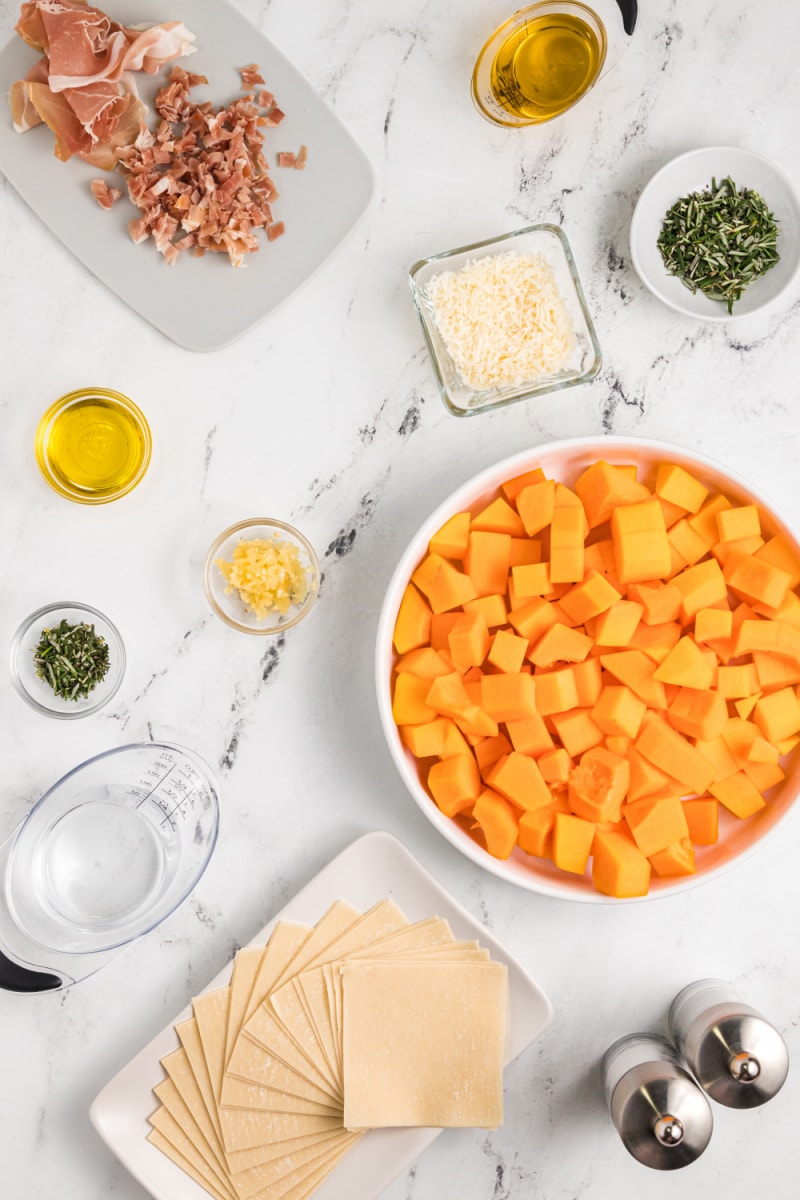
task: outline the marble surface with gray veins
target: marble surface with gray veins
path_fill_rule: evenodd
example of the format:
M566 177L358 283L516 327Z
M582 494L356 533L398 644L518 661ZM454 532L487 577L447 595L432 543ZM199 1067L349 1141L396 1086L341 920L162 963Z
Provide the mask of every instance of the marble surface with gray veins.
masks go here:
M1 838L54 779L102 748L153 737L192 745L215 766L223 794L223 836L196 893L167 922L82 986L57 996L0 996L0 1193L9 1200L144 1200L145 1194L93 1133L86 1114L94 1095L324 863L365 830L390 829L521 961L553 999L553 1025L507 1072L505 1125L495 1133L447 1132L387 1190L385 1200L622 1200L765 1194L788 1200L798 1192L800 1086L800 962L795 915L800 909L800 826L796 821L736 871L679 898L617 908L561 902L518 890L470 864L437 835L403 789L383 742L373 696L373 641L383 593L398 555L425 515L468 476L514 451L571 435L620 434L662 439L708 454L749 479L798 519L800 304L796 287L770 315L726 325L699 324L659 305L632 270L627 232L636 197L652 173L678 152L705 145L740 145L764 152L800 180L796 119L800 81L791 50L800 43L800 7L785 0L643 0L638 30L621 62L581 105L553 124L517 133L492 127L475 114L467 91L472 63L485 37L514 7L499 0L401 0L372 4L342 0L237 0L237 6L293 60L365 147L379 176L373 208L342 251L295 298L236 345L207 357L179 350L107 292L53 237L0 178L2 369L0 376L0 538L6 571L0 594L0 647L5 655L18 622L35 607L65 596L85 600L110 614L124 633L129 663L122 690L104 712L83 721L58 723L33 713L0 675ZM560 222L571 241L606 364L591 385L465 422L450 417L438 397L405 280L409 266L423 256L538 221ZM702 1160L680 1175L649 1173L625 1154L605 1112L596 1067L604 1048L624 1032L657 1028L678 988L704 974L728 977L782 1029L794 1060L787 1084L772 1104L747 1114L716 1108L714 1136ZM208 612L200 570L210 539L232 520L257 513L297 521L321 553L322 597L309 621L275 641L239 637ZM86 383L113 386L140 401L152 424L156 454L145 482L128 499L96 510L72 505L50 492L37 472L32 441L39 415L54 398ZM0 10L0 34L11 35L15 4Z

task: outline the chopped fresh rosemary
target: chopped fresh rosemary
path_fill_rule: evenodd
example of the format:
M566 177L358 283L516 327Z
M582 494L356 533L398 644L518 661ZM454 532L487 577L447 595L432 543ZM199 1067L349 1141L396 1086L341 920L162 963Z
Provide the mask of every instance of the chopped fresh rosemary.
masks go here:
M52 629L43 629L39 641L33 651L36 674L51 686L54 694L66 700L77 700L86 697L105 678L110 666L108 645L103 637L95 632L94 625L86 623L71 624L63 618L58 626Z
M759 193L747 188L738 189L730 176L719 183L712 177L710 188L682 197L667 211L657 243L668 272L677 277L693 292L700 290L711 298L726 301L729 314L748 285L775 265L779 258L776 246L778 233L777 222Z

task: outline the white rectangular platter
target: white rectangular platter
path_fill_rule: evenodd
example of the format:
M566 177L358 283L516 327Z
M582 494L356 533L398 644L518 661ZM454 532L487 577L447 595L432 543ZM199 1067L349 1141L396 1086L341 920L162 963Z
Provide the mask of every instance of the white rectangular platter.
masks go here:
M357 840L328 865L253 939L251 945L263 945L279 919L315 924L334 900L343 899L365 911L383 897L392 898L412 922L434 915L446 918L457 938L478 939L495 960L507 964L509 981L506 1064L512 1061L543 1031L553 1014L548 999L515 959L428 874L399 841L384 832L373 832ZM147 1119L157 1105L151 1089L162 1077L159 1060L179 1045L172 1025L192 1015L188 1006L103 1089L92 1105L90 1117L98 1133L139 1182L158 1200L208 1200L208 1194L145 1139L149 1129ZM340 1200L343 1196L373 1200L440 1134L440 1129L410 1128L371 1131L357 1143L315 1193L315 1200ZM228 985L231 970L229 965L207 985L207 992Z
M22 134L15 133L6 99L12 81L23 78L39 56L16 35L0 52L0 170L40 218L89 270L146 320L179 345L198 352L222 348L250 329L297 291L335 252L367 209L374 190L374 176L369 160L338 118L295 67L226 0L101 0L100 7L116 20L129 24L182 20L196 36L197 52L176 64L209 77L209 86L194 89L193 97L222 104L243 94L238 68L256 62L286 117L278 127L266 130L265 152L279 195L272 208L275 221L285 221L286 233L271 243L260 233L261 250L247 256L247 266L236 270L222 253L195 258L189 250L170 268L150 240L135 246L128 233L128 222L138 215L117 172L110 176L76 158L61 163L53 154L53 134L42 124ZM123 197L109 212L100 210L88 186L93 178L112 180L123 190ZM308 164L303 171L274 168L278 150L298 151L302 143L308 147ZM152 99L172 68L169 64L156 78L137 73L142 98L151 106L149 126L154 127Z

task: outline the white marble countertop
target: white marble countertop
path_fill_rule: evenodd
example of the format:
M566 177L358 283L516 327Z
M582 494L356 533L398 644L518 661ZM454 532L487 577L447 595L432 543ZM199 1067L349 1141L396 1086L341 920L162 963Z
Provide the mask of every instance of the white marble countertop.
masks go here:
M679 151L713 143L763 150L800 180L800 145L794 135L800 83L789 48L800 44L800 8L783 0L644 0L638 29L622 64L578 107L552 125L517 133L492 128L474 113L467 90L472 61L484 38L514 7L499 0L399 0L394 5L332 0L237 0L239 8L296 63L365 147L379 173L375 205L348 244L300 294L237 345L211 356L195 356L172 345L94 281L0 178L0 314L2 319L0 543L7 572L0 594L0 648L30 609L60 597L82 598L109 613L123 631L130 661L122 689L106 711L80 722L56 722L33 713L0 676L3 787L0 839L10 831L42 791L73 765L104 748L152 736L191 745L217 767L223 793L222 836L212 863L193 896L166 923L82 986L55 996L0 995L0 1191L11 1200L144 1200L145 1195L88 1125L87 1107L98 1090L324 863L365 830L389 829L515 953L553 999L554 1024L507 1073L507 1118L498 1133L447 1132L386 1193L386 1200L609 1199L712 1195L744 1200L756 1189L782 1200L797 1194L800 1036L800 878L796 821L740 869L681 897L621 908L559 902L515 889L478 870L438 837L406 794L383 743L373 699L372 652L378 609L394 562L421 519L461 480L512 451L569 435L615 433L661 438L701 451L745 475L797 520L800 429L796 399L800 305L796 290L773 315L727 326L697 324L662 307L640 284L631 267L626 231L635 199L652 172ZM407 288L406 269L419 257L539 220L560 222L570 237L606 362L595 382L552 398L463 422L449 416L438 398ZM746 1114L715 1108L715 1134L702 1160L678 1175L649 1173L625 1154L602 1104L595 1066L607 1044L625 1032L658 1027L673 993L695 977L730 977L784 1033L794 1062L784 1091L765 1108ZM306 623L274 643L238 636L208 613L199 569L209 539L230 521L257 512L297 521L320 551L325 575L322 598ZM57 395L90 382L117 388L139 401L152 423L156 452L146 481L128 499L96 510L72 505L49 491L36 470L32 439L40 413ZM11 34L15 3L0 13L0 36Z

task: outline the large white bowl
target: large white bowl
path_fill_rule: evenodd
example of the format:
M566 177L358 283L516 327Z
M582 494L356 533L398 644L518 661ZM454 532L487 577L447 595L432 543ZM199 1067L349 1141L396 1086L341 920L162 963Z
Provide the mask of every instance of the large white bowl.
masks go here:
M650 468L660 461L677 462L715 490L721 490L735 502L760 505L763 529L770 535L780 530L787 534L800 556L800 540L770 503L753 486L708 459L667 443L609 437L564 440L527 450L484 470L457 489L430 515L410 541L390 581L379 620L375 660L378 709L387 744L404 783L426 817L448 841L479 866L512 883L553 897L599 903L624 903L596 892L588 875L578 877L559 870L548 860L532 857L516 849L507 861L493 858L457 824L440 811L420 781L417 761L402 743L392 716L392 668L396 657L391 641L402 594L415 567L427 551L428 540L452 514L472 507L495 492L502 482L537 466L556 479L570 485L587 466L601 458L613 464L636 463L645 479ZM795 753L786 769L786 779L769 792L767 809L743 822L721 811L720 815L720 840L716 846L697 848L697 874L670 879L652 878L647 900L682 892L723 873L750 855L788 816L800 787L800 754Z
M728 147L708 147L687 152L670 161L656 173L643 190L635 207L630 228L630 247L633 264L643 283L656 297L675 310L708 321L727 322L750 316L771 306L785 293L800 272L800 195L789 177L777 166L759 154L743 149ZM748 286L730 315L724 302L712 299L700 292L693 293L676 277L667 272L657 242L666 213L679 198L709 187L713 177L719 182L729 175L738 187L749 187L759 193L778 221L778 242L779 262L764 275Z

